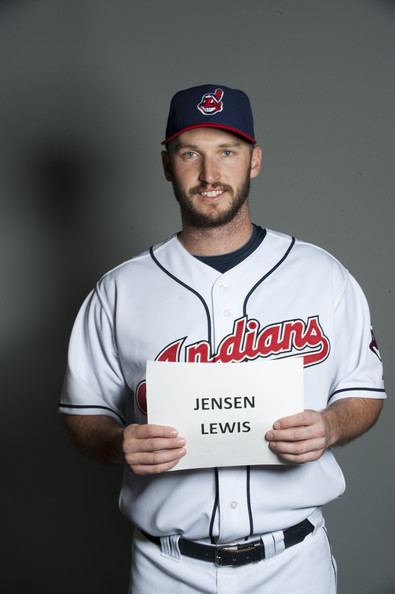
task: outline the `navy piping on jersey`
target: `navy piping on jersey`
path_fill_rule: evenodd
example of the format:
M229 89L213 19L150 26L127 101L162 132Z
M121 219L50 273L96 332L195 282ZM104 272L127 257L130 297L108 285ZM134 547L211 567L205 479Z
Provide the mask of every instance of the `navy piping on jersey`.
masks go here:
M200 300L204 307L206 313L208 326L208 341L212 350L212 341L211 318L208 306L203 298L196 290L189 286L167 270L157 259L154 254L152 246L150 249L150 254L152 259L159 268L172 279L191 292ZM214 468L215 488L215 498L210 522L209 535L212 542L214 542L213 529L214 522L218 507L219 493L219 484L218 469Z
M252 536L254 532L253 518L251 502L250 482L251 472L251 467L247 465L246 472L247 470L246 478L247 500L248 506L248 510L250 527L250 531L249 536Z
M117 416L125 426L126 424L126 420L116 411L109 407L100 405L83 405L63 404L61 401L58 406L63 408L78 409L98 409L107 410L111 412Z
M153 251L153 247L151 247L149 251L152 259L159 268L166 274L176 282L194 294L200 300L203 305L207 317L208 329L208 341L212 349L212 342L211 319L209 309L203 297L194 289L179 279L164 267L157 259Z
M283 256L270 271L267 272L251 289L248 293L245 299L243 307L243 315L246 316L247 314L247 304L249 299L258 286L268 278L285 260L288 256L292 249L295 243L295 237L293 237L290 245ZM247 467L247 501L249 517L250 525L250 535L252 535L254 530L252 508L251 504L250 483L250 475L251 471L250 467Z
M248 301L252 294L262 282L268 278L285 260L288 256L292 249L295 243L295 237L292 237L291 243L287 250L283 256L270 271L269 271L254 285L246 296L243 307L243 315L246 316L247 314L247 305Z
M212 544L215 544L215 539L213 535L213 530L214 522L218 507L219 495L219 475L218 468L214 468L215 480L215 498L211 517L209 529L209 535Z
M357 391L362 392L366 391L375 392L379 392L384 393L386 389L380 388L371 388L365 387L361 386L363 387L355 387L340 389L335 391L331 394L330 395L328 399L328 403L333 397L333 396L339 393L351 391Z

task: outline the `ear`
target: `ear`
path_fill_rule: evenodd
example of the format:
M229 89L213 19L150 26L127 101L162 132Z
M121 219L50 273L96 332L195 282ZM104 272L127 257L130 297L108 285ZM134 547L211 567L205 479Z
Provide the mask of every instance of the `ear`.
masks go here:
M255 178L259 174L261 167L263 159L263 153L262 149L259 145L255 145L253 148L252 152L251 159L250 178Z
M171 182L172 180L172 171L169 153L165 150L161 152L162 162L164 174L166 179Z

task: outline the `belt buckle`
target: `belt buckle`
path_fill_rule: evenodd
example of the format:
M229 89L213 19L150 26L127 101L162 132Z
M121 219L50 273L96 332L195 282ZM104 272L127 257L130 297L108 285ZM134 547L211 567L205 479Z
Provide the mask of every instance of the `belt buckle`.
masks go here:
M258 540L250 543L234 545L220 545L215 548L215 557L214 562L216 567L231 566L239 566L263 559L264 555L259 557L256 555L257 549L263 545L262 541ZM229 553L230 559L223 558L222 553ZM244 553L243 557L238 557L238 553ZM247 554L251 552L251 555Z

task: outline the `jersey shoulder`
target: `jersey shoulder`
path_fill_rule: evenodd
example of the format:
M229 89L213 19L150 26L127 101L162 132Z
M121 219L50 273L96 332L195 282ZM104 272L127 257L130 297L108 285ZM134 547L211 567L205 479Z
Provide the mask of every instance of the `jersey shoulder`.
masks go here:
M296 238L295 243L295 247L299 254L314 261L320 262L322 264L327 264L331 266L337 267L345 271L346 269L344 265L333 254L329 252L325 249L321 247L311 243L298 238Z
M116 279L140 269L143 267L150 266L152 262L151 251L158 252L165 250L171 245L176 238L176 236L174 235L161 242L123 262L118 265L104 274L99 281L99 283L107 280L108 279Z
M335 288L342 289L351 275L345 266L332 254L323 248L314 244L289 235L272 230L266 230L269 235L278 242L282 242L286 245L292 245L288 258L288 262L298 266L308 276L315 274L322 278L326 276L333 282Z
M94 290L100 295L114 298L117 291L123 287L128 288L136 287L136 284L148 283L150 279L150 273L156 272L156 267L151 256L151 250L156 252L165 251L172 245L176 238L176 234L165 240L127 260L121 263L112 269L106 272L98 281Z
M323 261L327 260L344 268L340 261L332 254L323 248L312 243L306 241L297 237L294 237L288 234L280 232L276 230L266 229L266 234L279 243L288 244L292 239L294 243L293 249L298 250L298 254L307 257L316 258Z

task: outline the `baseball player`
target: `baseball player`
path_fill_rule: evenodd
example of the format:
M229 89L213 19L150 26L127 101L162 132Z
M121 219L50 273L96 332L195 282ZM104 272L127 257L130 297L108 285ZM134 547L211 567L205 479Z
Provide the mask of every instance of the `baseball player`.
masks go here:
M84 452L103 461L124 462L124 475L119 507L135 528L130 593L283 594L332 594L336 592L336 570L325 529L321 507L344 492L344 478L331 449L362 434L376 422L385 396L381 361L372 330L367 302L360 288L348 271L326 251L283 234L251 224L248 203L250 180L258 175L262 158L261 148L256 144L250 103L244 92L219 85L203 85L178 92L172 99L162 155L165 178L172 183L182 216L182 231L104 275L82 305L71 335L67 370L60 406L75 441ZM146 424L146 361L233 363L287 357L304 357L305 411L276 421L265 439L286 465L214 468L176 472L177 463L189 447L176 428Z

